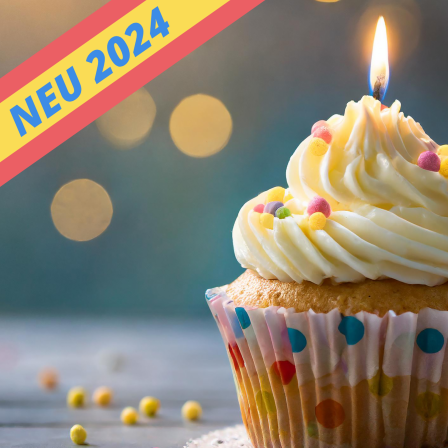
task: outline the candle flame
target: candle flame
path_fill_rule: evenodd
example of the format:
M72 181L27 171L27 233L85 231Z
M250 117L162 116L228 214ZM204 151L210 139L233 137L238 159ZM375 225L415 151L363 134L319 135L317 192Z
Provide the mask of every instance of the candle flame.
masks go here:
M381 102L384 98L388 87L390 74L388 56L388 47L386 25L383 16L381 16L378 21L374 40L373 47L370 71L370 84L371 94Z

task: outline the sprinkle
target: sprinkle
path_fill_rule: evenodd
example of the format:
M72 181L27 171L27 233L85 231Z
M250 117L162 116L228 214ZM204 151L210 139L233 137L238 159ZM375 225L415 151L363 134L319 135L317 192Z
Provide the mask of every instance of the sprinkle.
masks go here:
M141 413L149 417L154 417L157 413L160 407L160 401L153 397L147 396L141 399L139 406L139 409Z
M316 195L309 203L307 208L307 212L310 216L315 213L320 212L326 216L324 217L329 217L331 213L331 209L330 205L324 198L317 196Z
M67 395L67 405L71 407L80 407L84 406L86 399L86 390L81 387L75 387L70 389Z
M94 391L93 396L93 402L100 406L104 407L109 405L112 400L113 394L112 390L110 388L106 387L99 387Z
M321 138L325 143L330 144L332 140L332 134L329 128L325 126L321 126L314 131L312 135L316 138Z
M286 207L281 207L277 209L275 213L275 216L280 219L284 219L287 217L291 216L291 211Z
M200 404L198 402L194 401L187 401L183 406L181 411L182 415L182 417L186 420L190 420L192 421L197 420L201 417L202 413L202 409Z
M58 372L54 369L50 368L46 368L41 371L38 376L38 381L40 386L44 389L48 390L52 390L56 388L58 386L59 380Z
M438 172L440 169L441 162L439 156L431 151L426 151L422 153L421 153L418 159L417 165L421 168L429 171Z
M311 130L312 135L313 134L315 130L323 126L328 127L328 123L327 122L323 120L320 120L314 124Z
M383 104L381 104L381 111L386 110L384 109L389 109L389 107Z
M287 193L286 195L285 193L285 196L283 200L283 203L285 203L294 198L292 194L291 193Z
M269 213L273 215L274 216L277 209L283 206L284 205L282 202L278 201L274 201L266 204L264 208L264 213Z
M260 215L260 224L266 228L273 230L274 218L274 217L272 214L268 213L264 213Z
M439 147L437 153L438 155L447 156L448 156L448 145L443 145Z
M84 445L84 443L87 437L87 433L86 431L81 425L77 424L72 427L70 431L70 437L73 443L77 445Z
M253 209L253 211L259 213L263 213L264 209L264 204L260 204L256 205Z
M285 189L281 187L274 187L268 191L267 197L265 202L267 203L277 201L282 201L285 194Z
M329 146L328 145L323 139L319 138L312 138L309 145L309 149L312 154L316 156L321 156L325 154L328 150Z
M314 230L323 230L325 226L326 222L326 218L324 214L320 212L317 212L312 214L309 218L309 224L311 229Z
M122 410L120 418L121 418L122 423L126 424L127 425L133 425L137 423L138 419L138 414L136 409L132 407L127 407Z
M448 178L448 157L441 162L441 164L440 171L439 171L441 175L442 175L447 178Z

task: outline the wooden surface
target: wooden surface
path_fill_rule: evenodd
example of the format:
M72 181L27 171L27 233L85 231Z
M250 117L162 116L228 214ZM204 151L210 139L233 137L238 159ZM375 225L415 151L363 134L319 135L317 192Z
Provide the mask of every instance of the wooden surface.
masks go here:
M89 445L100 447L150 447L166 448L183 447L188 440L215 429L241 422L234 385L224 346L212 317L199 321L148 321L64 319L0 319L0 447L74 447L68 435L71 426L79 422L87 429ZM84 409L68 409L65 402L68 389L74 386L84 386L91 394L96 387L104 385L111 387L115 393L113 406L105 409L97 407L90 401ZM138 407L139 399L146 395L153 395L161 400L160 415L154 419L142 419L136 427L122 426L119 417L122 408L126 406ZM60 372L60 385L55 392L44 392L37 384L38 371L47 366L55 367ZM189 399L197 400L203 405L204 415L200 423L183 423L180 412L182 404ZM111 370L111 361L123 360L121 368L116 371Z

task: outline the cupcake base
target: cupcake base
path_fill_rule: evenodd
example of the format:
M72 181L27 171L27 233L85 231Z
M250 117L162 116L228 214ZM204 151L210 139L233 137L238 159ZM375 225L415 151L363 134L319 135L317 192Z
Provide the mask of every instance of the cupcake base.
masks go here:
M215 289L207 293L208 303L223 337L231 363L244 423L255 448L324 448L328 447L393 448L446 447L448 420L448 360L445 356L446 342L448 335L448 312L425 308L417 314L408 312L398 315L390 311L382 317L366 312L360 312L353 316L343 316L336 308L328 313L302 312L273 306L265 308L235 306L223 289Z

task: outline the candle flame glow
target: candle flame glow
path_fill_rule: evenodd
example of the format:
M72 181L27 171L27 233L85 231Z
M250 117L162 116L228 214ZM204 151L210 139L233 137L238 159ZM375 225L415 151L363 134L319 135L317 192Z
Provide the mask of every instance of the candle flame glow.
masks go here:
M371 94L381 102L384 98L388 87L390 75L388 56L388 47L386 25L383 16L381 16L378 21L374 40L370 71L370 84Z

